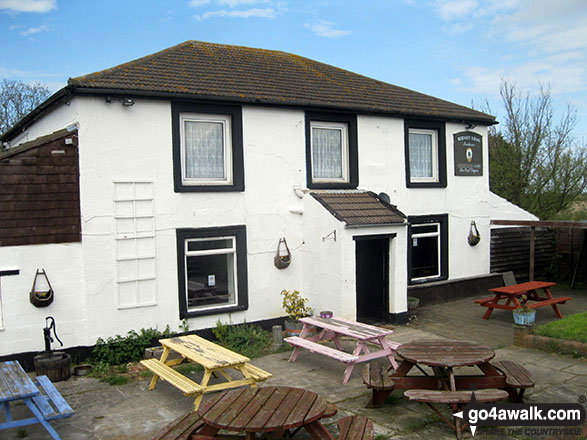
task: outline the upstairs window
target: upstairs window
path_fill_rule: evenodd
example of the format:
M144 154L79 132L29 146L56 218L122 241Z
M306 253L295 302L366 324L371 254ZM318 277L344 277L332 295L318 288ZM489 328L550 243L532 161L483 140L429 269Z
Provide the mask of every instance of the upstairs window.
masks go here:
M307 112L306 117L306 136L307 184L309 188L318 189L356 188L358 184L357 124L355 115L322 114Z
M421 122L405 121L405 133L406 174L408 187L446 187L446 153L444 124L440 123Z
M176 192L203 191L244 191L243 149L242 140L242 117L241 108L237 106L226 106L192 105L191 104L172 104L173 131L174 181Z

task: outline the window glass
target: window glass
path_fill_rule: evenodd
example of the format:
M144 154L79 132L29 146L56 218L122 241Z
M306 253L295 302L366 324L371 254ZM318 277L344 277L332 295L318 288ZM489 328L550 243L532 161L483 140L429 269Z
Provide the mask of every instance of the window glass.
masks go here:
M311 127L312 169L312 177L314 181L348 181L348 128L346 124L338 123L324 123L312 122Z
M436 182L438 174L436 131L432 130L417 130L411 129L409 132L409 157L410 177L412 181L427 181Z
M217 122L189 121L185 121L185 163L185 178L189 178L204 179L206 178L225 179L224 129L223 123Z
M226 237L228 238L198 239L188 240L186 244L186 296L188 312L213 306L232 305L236 304L236 260L235 237Z
M440 223L427 223L411 226L411 249L410 278L412 281L439 277L441 274L441 242Z

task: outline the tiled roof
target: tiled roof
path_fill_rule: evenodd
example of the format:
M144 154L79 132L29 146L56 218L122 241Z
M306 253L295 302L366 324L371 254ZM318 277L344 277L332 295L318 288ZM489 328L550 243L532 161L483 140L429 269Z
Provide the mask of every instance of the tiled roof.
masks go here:
M357 190L326 190L322 191L312 191L310 194L340 221L344 222L347 227L373 226L392 225L403 224L406 220L406 216L394 206L380 199L377 195L372 192Z
M69 86L93 89L109 89L147 94L159 94L243 102L333 108L361 112L390 114L408 117L420 117L475 121L480 123L491 124L495 122L494 117L475 110L354 73L306 58L285 52L193 41L188 41L157 53L102 71L68 80Z

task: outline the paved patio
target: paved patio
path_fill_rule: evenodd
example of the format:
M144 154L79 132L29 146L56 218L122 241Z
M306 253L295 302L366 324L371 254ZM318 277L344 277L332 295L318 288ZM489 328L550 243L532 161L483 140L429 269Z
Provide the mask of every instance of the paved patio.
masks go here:
M532 372L536 380L536 387L527 391L526 402L550 403L577 402L580 397L587 395L587 366L584 360L540 351L512 346L512 313L496 311L488 321L481 319L484 310L470 298L446 304L431 306L422 309L417 320L403 326L397 326L391 338L401 343L420 338L442 337L472 340L490 345L496 348L496 360L512 360L522 364ZM147 439L168 422L192 409L193 399L185 396L166 383L159 383L155 391L147 391L148 378L121 386L111 386L92 378L74 378L55 384L76 412L72 418L51 422L64 440L116 440ZM454 435L445 424L432 417L432 413L425 405L406 401L400 392L394 392L385 407L377 409L365 409L370 393L361 381L361 368L356 368L348 384L342 386L343 365L331 359L302 352L294 365L288 362L289 353L278 353L254 360L253 364L275 374L266 384L294 386L311 389L337 405L339 413L326 423L334 435L339 436L335 420L349 414L364 414L373 419L378 440L389 439L454 439ZM560 307L563 315L587 310L587 291L574 290L569 292L574 300ZM51 437L38 425L25 427L27 440L45 440ZM538 324L555 319L551 308L538 309ZM10 440L19 438L19 428L0 432L0 438ZM528 436L510 437L485 435L481 438L528 438ZM301 431L295 438L306 438ZM464 438L472 438L467 430Z

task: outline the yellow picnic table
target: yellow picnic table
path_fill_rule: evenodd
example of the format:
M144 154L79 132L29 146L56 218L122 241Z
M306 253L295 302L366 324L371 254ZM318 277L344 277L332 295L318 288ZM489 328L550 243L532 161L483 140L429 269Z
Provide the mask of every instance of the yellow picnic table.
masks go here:
M272 374L250 364L250 359L196 335L189 335L160 340L164 350L160 359L144 359L140 363L154 373L148 390L153 390L159 378L170 383L181 391L187 396L196 395L194 405L197 410L205 393L233 388L248 385L256 388L256 383L271 378ZM199 384L176 371L171 367L179 364L186 360L199 364L204 368L204 374ZM210 378L214 374L215 376L222 375L227 381L225 382L208 385ZM242 375L243 379L233 379L226 371L230 369L238 370ZM180 354L181 358L170 360L166 360L172 350Z

